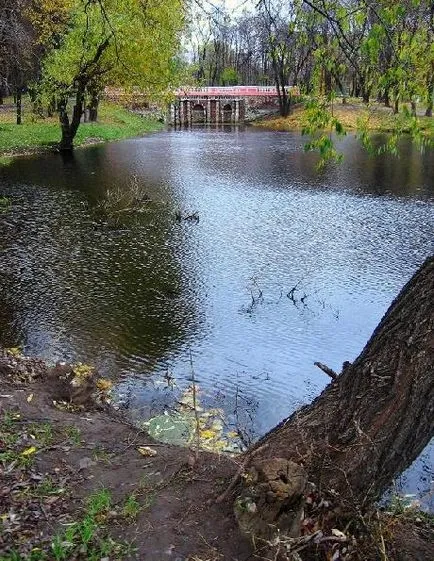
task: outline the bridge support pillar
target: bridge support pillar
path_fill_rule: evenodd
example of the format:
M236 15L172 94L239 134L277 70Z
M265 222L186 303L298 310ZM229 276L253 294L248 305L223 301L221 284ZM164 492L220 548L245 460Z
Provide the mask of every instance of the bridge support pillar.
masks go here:
M171 125L183 127L188 127L197 122L218 124L222 123L233 124L243 122L245 117L245 101L243 98L217 97L207 98L198 96L193 98L183 97L172 103L168 109L168 118ZM198 115L202 109L203 116Z
M187 101L187 125L189 128L192 124L192 103L191 101Z
M185 125L185 110L184 101L181 99L179 103L179 123L181 127Z
M240 104L239 100L235 100L235 105L233 117L234 118L234 122L237 123L239 122L240 111L239 110L239 104Z

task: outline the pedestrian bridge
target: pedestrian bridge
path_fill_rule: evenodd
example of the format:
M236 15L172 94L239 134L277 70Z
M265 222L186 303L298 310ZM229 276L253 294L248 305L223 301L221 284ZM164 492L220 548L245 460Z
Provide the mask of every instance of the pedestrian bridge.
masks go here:
M200 87L194 88L190 87L180 88L174 92L176 99L170 106L169 122L175 126L189 126L193 124L217 123L239 123L244 121L247 107L253 104L276 104L279 96L276 86L234 86L224 87L217 86L213 87ZM284 88L290 95L299 95L298 87L288 86Z
M179 88L175 93L178 98L193 97L197 96L202 97L223 97L227 96L232 97L255 97L259 96L266 97L278 97L278 92L275 86L227 86L229 87L211 86L213 87L183 88ZM299 95L299 89L295 86L286 86L285 89L288 94Z

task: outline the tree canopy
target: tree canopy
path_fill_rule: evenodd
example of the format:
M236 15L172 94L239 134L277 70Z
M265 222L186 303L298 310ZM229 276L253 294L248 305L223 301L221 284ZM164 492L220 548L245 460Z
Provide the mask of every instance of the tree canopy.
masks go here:
M259 0L254 8L232 17L219 7L209 10L207 23L195 24L192 39L194 68L197 78L205 85L222 84L225 70L229 67L235 70L241 83L276 84L279 89L281 82L299 85L303 92L328 95L335 92L345 96L360 96L367 102L374 97L388 105L392 103L397 113L401 101L424 104L427 115L432 115L434 76L434 8L430 0L402 0L398 2L359 0ZM282 105L282 115L288 108Z
M185 17L183 0L64 0L13 0L5 0L5 5L0 13L0 39L2 46L2 71L1 80L5 90L29 87L51 103L52 107L58 109L62 131L61 148L70 150L88 98L95 104L105 85L129 88L138 88L151 97L162 96L171 84L176 66L175 58L178 52ZM72 117L69 115L73 99Z
M432 117L434 93L434 9L431 0L402 0L398 2L361 0L260 0L256 3L243 3L244 12L230 12L217 3L199 0L191 4L179 0L21 0L1 0L0 5L0 89L19 94L25 88L31 89L34 98L42 96L53 112L57 107L62 128L62 148L70 149L81 117L86 108L93 114L105 85L139 89L149 96L164 96L174 84L174 75L187 66L192 78L200 85L260 84L277 86L281 115L291 113L292 100L285 88L286 84L297 85L304 96L320 99L321 110L334 96L362 98L366 104L373 100L382 103L396 114L408 103L410 117L423 114ZM184 61L180 59L181 45L185 46Z

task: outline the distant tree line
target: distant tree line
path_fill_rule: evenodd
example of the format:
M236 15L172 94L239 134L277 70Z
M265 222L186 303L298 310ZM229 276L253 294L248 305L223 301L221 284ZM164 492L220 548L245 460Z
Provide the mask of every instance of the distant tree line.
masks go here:
M222 8L210 6L206 14L200 12L192 22L191 40L193 55L193 72L196 79L204 85L256 84L261 85L275 84L282 94L281 113L286 116L290 109L290 100L285 99L283 85L299 85L303 92L327 95L336 93L344 97L361 97L366 103L373 99L380 101L397 113L401 101L410 102L413 114L419 101L423 103L427 116L432 116L434 89L434 3L430 0L401 0L397 2L360 0L259 0L254 9L232 18Z
M150 95L165 96L179 81L189 79L201 85L226 85L241 84L276 85L279 95L280 113L286 116L291 110L291 98L284 85L298 85L303 94L315 96L361 97L365 103L375 99L398 113L402 102L410 104L411 113L415 116L418 103L427 116L432 116L434 91L434 3L430 0L375 1L371 0L261 0L239 15L233 15L208 0L52 0L0 0L0 103L5 95L14 95L17 109L17 123L21 122L21 96L24 91L29 93L35 111L41 114L58 114L62 132L61 149L70 150L82 117L92 120L97 118L98 102L106 85L128 88L136 87ZM181 44L187 45L189 57L181 57Z

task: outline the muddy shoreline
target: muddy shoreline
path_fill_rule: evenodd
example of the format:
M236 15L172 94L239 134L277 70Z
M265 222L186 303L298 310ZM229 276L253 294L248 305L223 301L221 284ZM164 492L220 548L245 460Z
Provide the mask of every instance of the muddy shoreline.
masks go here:
M90 559L139 559L143 561L177 560L184 561L268 559L269 551L240 532L232 507L238 488L218 505L214 500L227 489L240 465L239 458L156 442L143 430L132 425L100 397L95 400L94 385L83 393L71 394L65 381L41 360L23 357L15 351L0 354L0 453L2 476L0 484L0 495L2 507L0 526L0 556L1 560ZM404 511L400 514L378 514L382 534L375 539L383 540L389 561L431 561L434 557L434 524L431 518L420 513ZM354 551L354 559L375 560L378 547L368 550L362 540ZM71 527L73 536L65 535Z
M86 407L63 402L64 395L55 383L47 385L47 366L41 361L3 356L0 366L1 390L0 394L2 481L0 485L2 512L0 539L0 557L7 560L14 550L25 559L33 559L34 552L45 552L41 559L52 559L53 543L68 524L76 524L82 520L90 497L104 489L111 495L110 508L99 516L90 546L97 550L101 543L115 543L110 559L170 560L207 559L216 552L225 559L247 559L252 546L237 528L230 505L208 505L223 489L238 467L233 460L224 455L216 456L202 451L193 455L188 449L155 442L144 431L133 426L109 406L87 402ZM87 546L77 539L67 552L69 558L88 559Z

